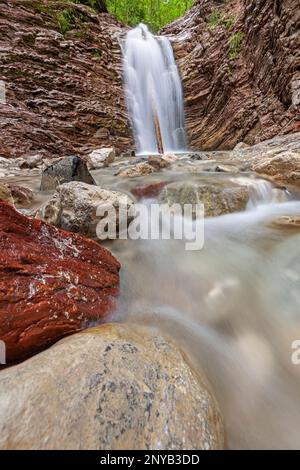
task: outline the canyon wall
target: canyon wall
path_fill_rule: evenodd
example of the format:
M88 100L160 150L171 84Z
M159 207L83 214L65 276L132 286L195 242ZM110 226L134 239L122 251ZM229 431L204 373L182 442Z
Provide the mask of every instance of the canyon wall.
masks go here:
M186 124L191 146L202 149L231 149L237 142L242 141L252 144L279 134L294 132L300 129L300 33L300 15L299 0L196 0L193 7L187 14L164 29L162 33L170 37L181 72L185 96Z
M81 154L90 149L101 146L114 146L120 151L127 149L131 144L130 134L122 84L120 38L126 31L125 27L108 14L98 14L89 7L64 1L22 0L0 1L0 78L6 89L6 104L0 103L0 157L16 157L39 153L52 157L75 153Z
M132 148L133 144L122 84L122 62L120 42L127 28L107 13L98 14L89 7L67 1L41 0L0 0L0 95L0 157L18 157L41 153L48 157L84 153L96 147L113 146L120 152ZM299 0L195 0L195 4L186 15L163 29L162 33L171 39L182 77L185 96L186 125L191 147L197 149L231 149L239 140L251 144L274 136L299 130L300 78L300 46L299 39L300 17ZM6 104L3 104L3 85L6 89Z

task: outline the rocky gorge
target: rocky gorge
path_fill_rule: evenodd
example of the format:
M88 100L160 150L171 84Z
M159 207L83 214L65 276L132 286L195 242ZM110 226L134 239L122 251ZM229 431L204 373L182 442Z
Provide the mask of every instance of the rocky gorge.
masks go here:
M299 331L300 134L299 130L297 2L196 1L186 15L164 28L161 34L171 40L183 83L188 148L159 155L136 155L122 81L122 41L128 28L106 13L102 1L97 11L75 2L14 0L0 3L0 78L5 85L6 97L0 108L0 339L7 351L0 372L0 449L195 450L298 447L299 423L298 404L299 371L290 362L291 345ZM192 253L185 250L183 240L105 238L104 214L107 207L113 207L118 236L124 212L128 224L135 220L139 203L149 211L152 204L179 206L204 204L204 249ZM228 57L230 38L242 30L243 40ZM68 9L72 12L67 30L63 26L60 14ZM194 211L192 225L200 224Z

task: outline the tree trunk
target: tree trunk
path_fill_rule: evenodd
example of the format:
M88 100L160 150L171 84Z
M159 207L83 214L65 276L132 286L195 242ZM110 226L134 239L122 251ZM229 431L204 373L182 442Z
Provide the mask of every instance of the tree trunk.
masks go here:
M158 115L154 107L153 108L153 115L154 123L156 138L158 153L160 154L164 154L164 151L162 138L160 125Z

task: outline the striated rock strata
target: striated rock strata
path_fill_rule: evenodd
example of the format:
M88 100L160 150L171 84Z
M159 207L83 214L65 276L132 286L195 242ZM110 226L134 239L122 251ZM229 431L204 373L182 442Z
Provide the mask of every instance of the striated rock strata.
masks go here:
M300 12L298 0L228 0L196 0L194 6L187 14L163 30L163 34L168 35L172 41L176 57L181 71L185 96L186 124L191 146L197 149L232 149L241 139L250 145L277 135L296 131L300 129L300 36L299 32Z
M0 155L4 157L17 157L40 152L44 155L52 157L77 153L81 154L100 146L115 146L119 151L129 147L131 141L121 77L121 51L118 38L127 30L109 14L98 14L89 7L67 1L37 0L12 0L8 2L0 2L0 82L1 89L5 83L6 93L6 104L0 104Z

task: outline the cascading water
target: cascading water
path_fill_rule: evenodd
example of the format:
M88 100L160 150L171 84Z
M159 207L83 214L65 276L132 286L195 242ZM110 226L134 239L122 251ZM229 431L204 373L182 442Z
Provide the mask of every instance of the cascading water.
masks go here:
M186 139L184 127L184 112L182 86L177 66L175 62L172 48L168 39L164 37L154 37L145 25L141 24L128 33L123 49L125 88L128 109L132 125L138 154L149 154L158 153L162 150L166 152L170 151L178 152L186 149Z

